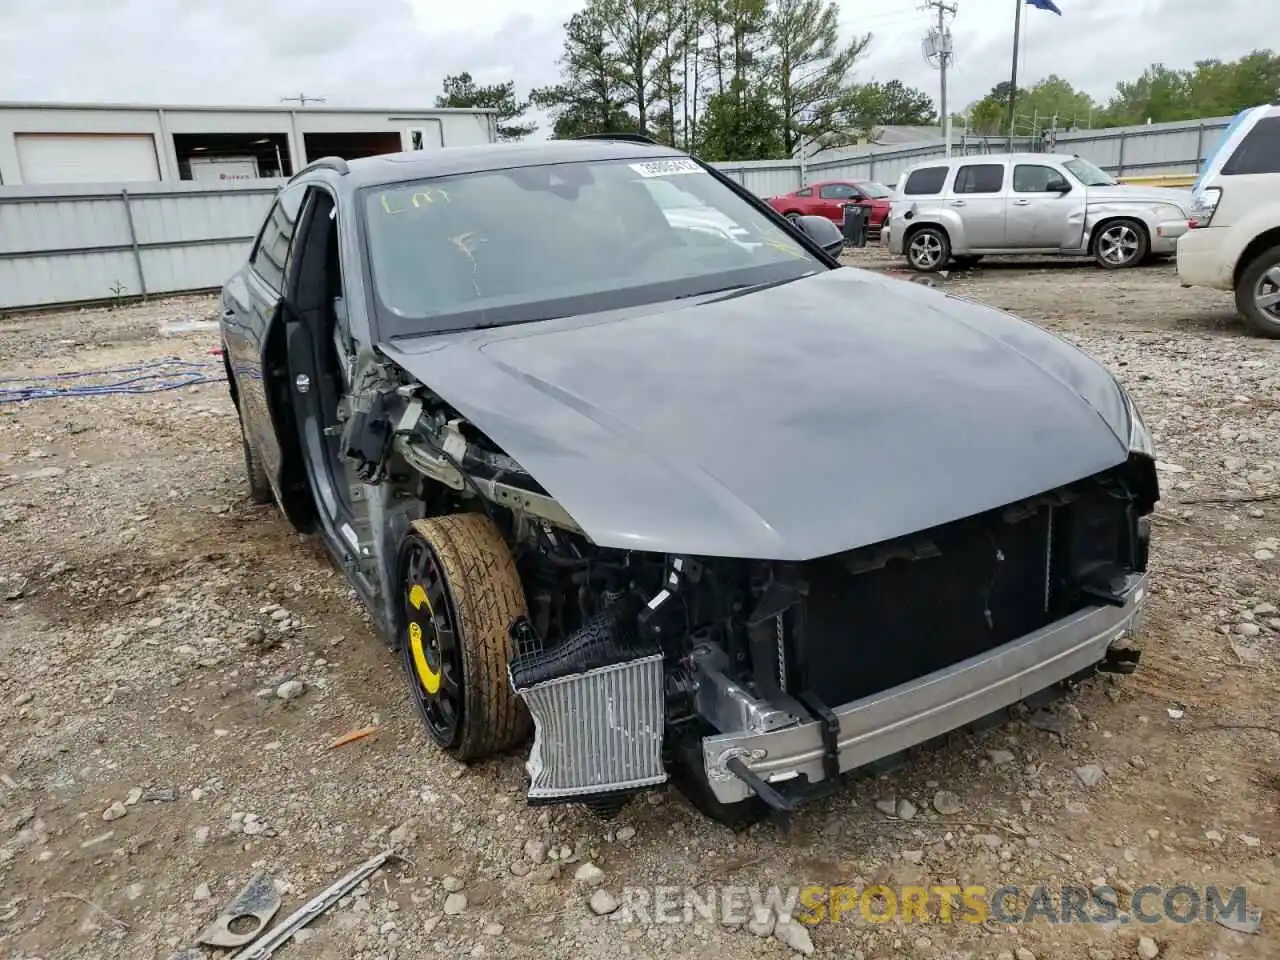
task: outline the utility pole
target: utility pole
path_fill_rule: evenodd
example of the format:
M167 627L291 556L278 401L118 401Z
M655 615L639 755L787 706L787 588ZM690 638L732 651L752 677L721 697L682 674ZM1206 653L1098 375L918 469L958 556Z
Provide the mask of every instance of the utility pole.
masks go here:
M1015 0L1015 13L1014 34L1008 118L1009 124L1009 151L1013 153L1015 133L1015 106L1017 91L1017 71L1020 40L1021 10L1025 0Z
M287 102L294 101L298 102L299 106L305 107L306 103L310 102L321 103L327 103L327 97L310 97L300 92L297 96L289 97L280 97L281 102Z
M945 19L949 16L954 17L958 7L953 3L949 4L944 0L925 0L924 9L937 9L937 28L931 28L923 43L923 49L926 60L931 65L936 65L940 71L940 120L943 131L946 157L951 157L951 123L947 101L947 79L948 65L952 57L952 46L951 35Z

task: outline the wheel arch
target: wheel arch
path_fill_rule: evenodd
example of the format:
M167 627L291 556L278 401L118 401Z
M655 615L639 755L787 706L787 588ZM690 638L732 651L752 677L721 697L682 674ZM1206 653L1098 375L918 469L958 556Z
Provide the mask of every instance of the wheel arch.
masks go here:
M1118 222L1127 221L1136 224L1142 231L1148 250L1150 249L1152 233L1151 228L1144 218L1136 213L1109 213L1097 220L1091 227L1086 248L1091 254L1096 253L1095 249L1098 239L1107 227Z
M1261 233L1250 241L1244 248L1237 259L1232 276L1232 288L1237 287L1244 272L1255 257L1264 251L1276 246L1280 246L1280 225Z

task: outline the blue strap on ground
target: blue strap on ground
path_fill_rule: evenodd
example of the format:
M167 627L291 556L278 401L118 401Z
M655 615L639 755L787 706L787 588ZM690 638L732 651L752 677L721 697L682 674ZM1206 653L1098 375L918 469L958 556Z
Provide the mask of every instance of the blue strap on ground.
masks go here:
M41 376L0 378L0 404L46 399L116 395L136 395L174 390L206 383L225 382L220 364L185 360L173 356L134 366L99 369ZM94 382L104 378L114 378L104 382Z

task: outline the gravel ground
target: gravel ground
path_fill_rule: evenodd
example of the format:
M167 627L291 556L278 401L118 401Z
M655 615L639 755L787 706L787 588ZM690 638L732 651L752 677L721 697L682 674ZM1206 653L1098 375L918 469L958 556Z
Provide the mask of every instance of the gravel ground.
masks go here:
M1168 265L1110 274L1071 263L990 264L932 282L1033 318L1094 353L1133 391L1159 444L1164 498L1156 518L1146 656L1133 677L1090 679L1051 708L978 735L959 734L884 777L861 779L802 809L787 833L768 822L736 836L699 816L675 791L651 793L606 823L577 808L530 808L523 802L522 755L460 768L428 746L403 694L397 663L317 544L291 533L276 511L246 501L235 417L222 383L153 394L0 404L0 881L0 957L166 958L194 944L203 926L260 870L274 878L287 912L375 852L393 846L407 858L384 868L279 952L283 958L552 957L789 957L795 951L862 960L898 958L1248 958L1280 955L1275 923L1280 904L1280 558L1280 345L1245 336L1224 294L1180 288ZM625 886L730 884L763 889L808 884L1089 885L1103 879L1125 894L1145 883L1244 886L1262 924L1252 935L1213 924L869 923L853 915L811 928L759 919L738 929L708 920L655 925L610 909ZM128 308L13 317L0 323L0 378L128 365L166 356L216 364L211 327L161 336L161 323L214 318L212 298L185 298ZM877 269L894 267L879 249L851 258ZM374 735L333 748L334 738L370 725Z

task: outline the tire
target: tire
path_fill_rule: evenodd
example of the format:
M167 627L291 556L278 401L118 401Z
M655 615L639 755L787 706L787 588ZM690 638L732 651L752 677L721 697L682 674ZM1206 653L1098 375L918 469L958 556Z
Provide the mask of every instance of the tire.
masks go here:
M1237 307L1251 331L1257 335L1280 340L1280 245L1261 252L1245 266L1236 285L1235 294Z
M249 499L255 504L262 505L273 503L274 494L265 469L251 443L244 425L242 414L237 405L237 417L240 424L243 456L244 459Z
M909 266L918 272L925 273L935 272L947 264L951 255L949 238L944 230L938 227L926 226L913 231L905 238L904 250Z
M507 670L511 653L510 624L527 613L526 601L511 553L493 522L482 514L458 514L414 522L403 538L399 552L403 610L401 657L413 704L430 737L448 754L459 761L477 760L525 741L532 728L527 708L510 687Z
M1120 219L1106 222L1096 231L1091 244L1093 257L1098 266L1104 269L1122 269L1137 266L1146 260L1149 249L1149 242L1145 228L1140 222L1130 219Z

